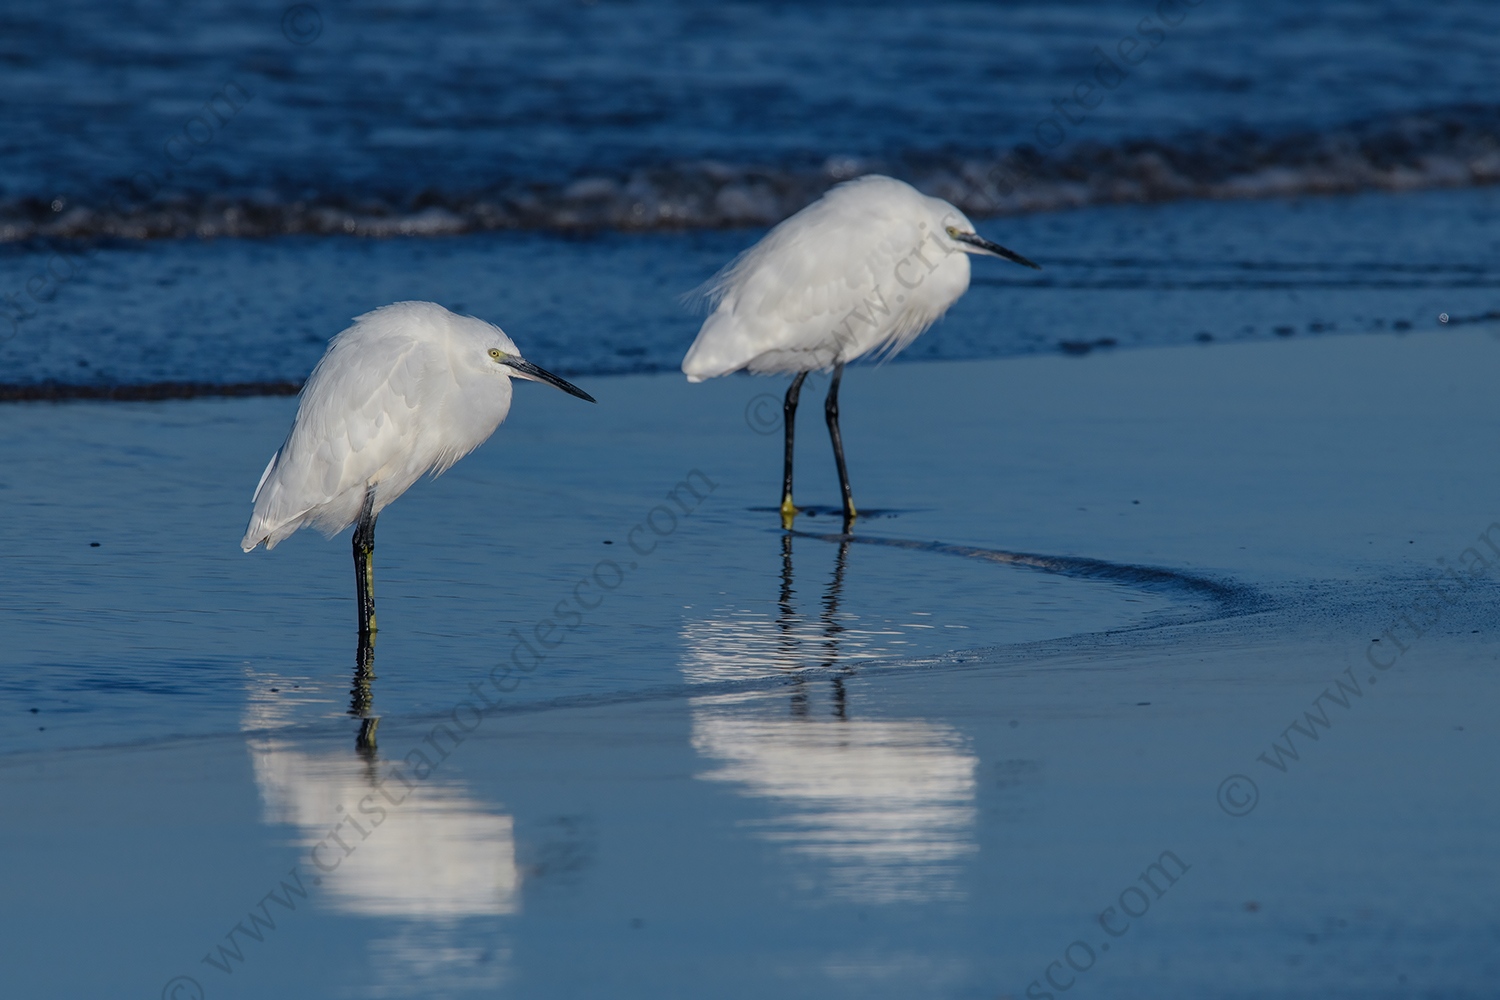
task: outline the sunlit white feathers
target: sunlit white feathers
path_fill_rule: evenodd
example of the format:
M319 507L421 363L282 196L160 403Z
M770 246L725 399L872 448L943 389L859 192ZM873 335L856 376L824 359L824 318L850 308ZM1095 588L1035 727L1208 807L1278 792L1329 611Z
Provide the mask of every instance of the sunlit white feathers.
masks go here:
M871 175L844 183L776 227L701 290L713 307L681 366L692 383L740 370L766 374L823 370L873 352L897 353L940 318L969 287L968 248L949 237L949 227L972 233L970 220L950 204L889 177Z
M425 473L440 474L491 436L509 412L515 370L499 363L491 351L519 359L517 347L499 327L427 302L399 302L362 315L332 341L302 390L297 416L286 441L267 466L254 495L254 510L241 545L246 552L263 543L269 549L305 525L333 535L359 518L367 486L376 485L375 512L392 503Z

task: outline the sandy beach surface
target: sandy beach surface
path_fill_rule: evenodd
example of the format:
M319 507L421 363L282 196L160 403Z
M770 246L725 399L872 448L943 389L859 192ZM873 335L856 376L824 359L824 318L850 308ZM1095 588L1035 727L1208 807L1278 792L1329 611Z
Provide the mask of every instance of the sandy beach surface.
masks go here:
M376 582L381 626L372 676L357 674L348 539L298 535L270 554L238 551L252 485L295 411L292 398L15 406L0 448L3 651L0 767L9 818L0 828L7 994L29 997L611 996L1170 997L1491 996L1500 970L1495 609L1500 575L1500 475L1492 458L1500 342L1493 327L1430 328L1402 333L864 367L847 377L843 418L857 501L873 511L844 539L826 509L837 494L817 406L805 406L797 495L816 509L788 536L776 530L780 382L739 378L690 387L671 374L580 379L598 408L528 385L497 437L438 481L420 485L380 519ZM379 719L376 748L357 748L358 716Z

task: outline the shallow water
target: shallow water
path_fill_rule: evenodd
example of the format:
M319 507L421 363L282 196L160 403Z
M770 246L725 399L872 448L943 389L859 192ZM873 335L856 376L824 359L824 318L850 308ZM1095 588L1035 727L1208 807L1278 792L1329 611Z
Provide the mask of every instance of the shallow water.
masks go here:
M317 239L174 241L124 244L60 264L48 250L0 249L15 272L74 274L24 321L0 325L0 362L11 385L119 386L146 383L299 383L349 318L393 300L429 299L501 324L533 361L571 376L677 370L700 320L680 299L761 235L756 229L674 235L613 233L578 239L542 234L487 234L415 240ZM903 352L902 361L999 357L1058 350L1087 351L1104 342L1128 347L1431 328L1443 314L1456 324L1475 317L1497 321L1500 188L1463 191L1237 203L1189 203L1044 214L985 223L981 230L1043 263L1042 273L986 258L973 261L973 287L944 320Z
M1205 604L1203 597L975 559L777 535L774 516L754 509L756 449L717 454L702 434L693 446L626 420L601 435L595 408L529 392L494 445L390 510L380 525L377 713L445 711L467 684L510 662L520 702L621 695L690 683L766 680L802 666L899 659L1125 627ZM309 723L347 713L355 646L349 611L349 543L300 534L270 553L241 554L236 543L256 469L281 436L295 406L290 399L114 406L95 404L17 409L4 489L10 509L24 513L4 542L15 571L6 585L8 667L2 689L11 714L40 709L46 729L13 732L7 749L78 746ZM601 387L606 407L628 408L650 425L687 423L698 399L679 379L659 377ZM722 435L768 442L737 422L735 405L714 428ZM887 534L923 517L915 512L869 522ZM555 474L559 453L572 471ZM579 532L580 512L594 530ZM58 505L59 489L76 499Z
M724 995L1022 997L1048 974L1099 996L1484 996L1494 978L1495 874L1493 571L1458 592L1393 670L1370 670L1365 651L1496 518L1494 464L1475 460L1492 437L1495 339L1481 331L1427 332L873 369L849 378L844 415L859 493L892 514L860 523L844 553L816 516L784 548L764 491L776 485L777 440L743 423L757 381L686 386L670 375L596 379L599 411L536 386L494 440L435 483L421 484L383 516L377 552L381 631L366 713L380 716L376 747L358 748L347 709L354 659L346 542L299 535L270 554L237 551L249 486L291 412L290 399L17 406L5 448L5 658L0 773L11 808L0 831L14 988L37 998L119 990L182 996ZM502 699L484 684L518 626L533 626L609 557L625 578ZM646 554L652 514L694 467L715 484ZM798 493L814 504L837 495L821 447L805 447ZM1228 815L1215 790L1240 773L1260 786L1250 815ZM1310 704L1330 720L1315 742L1286 727ZM61 964L58 943L87 939L93 961ZM1257 758L1287 740L1300 755L1276 769ZM1360 691L1317 703L1336 676ZM996 552L1049 556L1052 573Z

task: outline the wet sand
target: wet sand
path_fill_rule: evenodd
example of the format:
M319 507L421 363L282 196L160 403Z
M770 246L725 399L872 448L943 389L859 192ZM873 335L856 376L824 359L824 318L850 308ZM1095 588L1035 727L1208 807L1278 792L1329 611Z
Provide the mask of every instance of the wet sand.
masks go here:
M376 538L380 632L373 677L356 677L348 538L295 537L271 554L237 551L252 485L292 415L293 399L16 406L2 452L5 666L0 696L6 900L15 920L7 972L19 995L335 996L1062 996L1487 996L1496 975L1496 687L1492 616L1500 567L1500 476L1490 458L1499 339L1482 325L1468 329L856 369L841 401L857 501L878 512L844 541L827 513L775 530L779 437L760 397L781 383L737 378L691 387L668 375L592 379L597 409L529 385L496 438L440 480L417 487L384 515ZM814 411L800 433L799 500L826 506L837 492ZM377 748L356 748L351 705L379 722Z

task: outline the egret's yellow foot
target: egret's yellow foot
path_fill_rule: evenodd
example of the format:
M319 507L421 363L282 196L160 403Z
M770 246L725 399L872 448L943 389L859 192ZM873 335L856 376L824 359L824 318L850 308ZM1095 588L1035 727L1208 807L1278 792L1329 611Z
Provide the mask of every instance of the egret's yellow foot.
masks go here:
M790 495L785 495L780 510L783 530L791 530L796 515L799 509L794 506Z

